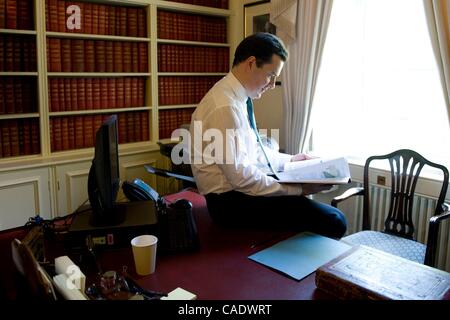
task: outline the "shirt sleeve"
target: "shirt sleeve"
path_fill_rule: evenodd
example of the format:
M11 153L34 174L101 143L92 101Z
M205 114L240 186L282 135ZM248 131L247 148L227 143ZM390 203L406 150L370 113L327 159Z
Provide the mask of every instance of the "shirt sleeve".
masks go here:
M291 161L292 155L284 153L281 153L275 150L271 149L267 147L263 147L272 166L275 170L280 171L284 170L284 164Z
M247 126L243 124L237 113L233 112L233 108L223 107L216 112L211 119L217 129L224 133L223 145L224 155L218 166L227 180L232 186L234 190L251 195L258 196L300 195L302 191L301 185L291 185L278 183L276 179L268 176L253 163L249 154L249 143ZM277 163L284 163L289 159L288 155L279 154L278 156L272 156Z

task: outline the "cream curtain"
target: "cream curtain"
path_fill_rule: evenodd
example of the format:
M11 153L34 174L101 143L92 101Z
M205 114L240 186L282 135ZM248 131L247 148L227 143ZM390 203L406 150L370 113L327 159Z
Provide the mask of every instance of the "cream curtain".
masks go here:
M297 7L298 0L272 0L271 3L270 16L270 20L273 24L277 26L277 36L283 40L285 44L288 44L295 40L296 36Z
M441 81L443 87L449 121L450 123L450 24L449 20L450 16L450 0L423 0L425 9L429 33L439 69Z
M287 45L289 52L289 58L283 70L282 75L284 119L284 126L286 141L286 152L293 154L306 151L307 143L311 133L310 123L312 106L316 83L324 44L328 28L333 0L272 0L271 22L277 26L277 34L296 36L291 40L287 39ZM295 23L285 23L293 18L293 7L297 10ZM294 29L288 29L293 25Z

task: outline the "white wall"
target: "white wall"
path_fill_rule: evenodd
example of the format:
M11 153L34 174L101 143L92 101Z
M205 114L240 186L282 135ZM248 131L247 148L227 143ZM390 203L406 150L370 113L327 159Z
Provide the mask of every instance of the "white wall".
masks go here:
M254 110L257 123L258 129L267 129L269 136L271 129L275 129L279 130L279 139L280 149L285 149L284 140L285 142L284 135L283 124L282 87L277 85L274 89L266 92L264 94L260 99L254 100Z

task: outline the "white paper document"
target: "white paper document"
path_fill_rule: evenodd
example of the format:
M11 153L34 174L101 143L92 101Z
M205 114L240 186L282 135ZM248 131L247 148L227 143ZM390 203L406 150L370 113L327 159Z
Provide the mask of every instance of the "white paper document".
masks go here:
M328 184L346 184L351 182L350 172L347 160L343 157L337 158L316 158L308 160L289 162L285 164L284 171L276 173L276 177L280 183L305 183Z

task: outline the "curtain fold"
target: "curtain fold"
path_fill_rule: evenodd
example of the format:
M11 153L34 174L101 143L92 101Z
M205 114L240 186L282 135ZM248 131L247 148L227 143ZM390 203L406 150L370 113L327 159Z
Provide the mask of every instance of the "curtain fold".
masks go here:
M435 55L439 70L441 82L443 88L447 110L448 119L450 124L450 25L449 21L450 15L450 0L423 0L428 28L434 53Z
M283 123L286 140L286 152L293 154L306 151L307 143L310 137L311 131L310 125L312 106L316 83L331 13L333 0L297 0L297 6L295 34L296 34L295 40L287 43L287 47L289 51L289 58L282 72L283 100L283 113L284 111ZM285 12L293 7L288 4L293 1L273 0L272 8L285 4ZM271 11L271 21L276 25L278 34L280 28L283 29L285 25L278 25L277 19L273 20ZM288 32L282 31L283 34Z
M297 7L298 0L271 0L270 17L270 22L277 26L277 36L281 38L285 44L288 44L295 40L296 36Z

